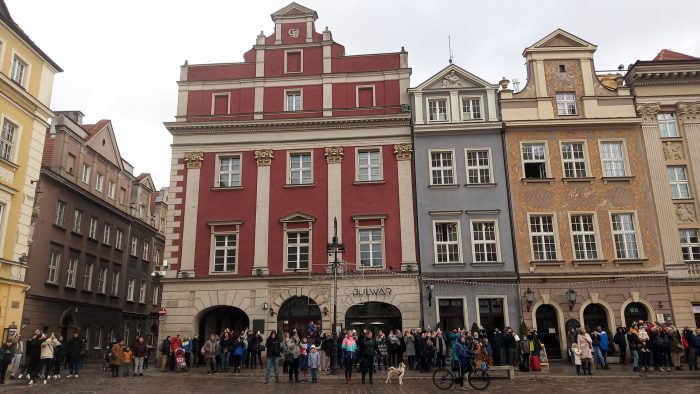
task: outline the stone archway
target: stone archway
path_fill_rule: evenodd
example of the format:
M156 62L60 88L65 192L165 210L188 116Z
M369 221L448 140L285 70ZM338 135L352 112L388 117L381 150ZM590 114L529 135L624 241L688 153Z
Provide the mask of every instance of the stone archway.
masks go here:
M620 309L622 325L627 328L631 325L632 321L627 321L628 314L626 312L630 304L636 303L641 305L645 307L649 319L655 319L656 312L652 305L647 301L638 297L634 297L629 299L628 299L623 302Z
M579 310L579 320L586 331L590 333L590 328L585 325L587 320L585 316L587 307L592 304L597 304L604 310L607 322L607 327L601 327L609 334L615 329L616 325L616 321L612 307L608 303L601 299L596 297L590 299L583 302Z
M277 331L281 333L286 332L292 332L295 330L300 337L313 334L308 330L310 322L313 322L316 330L320 332L322 329L322 316L320 307L314 300L306 296L296 296L288 299L282 304L277 315Z
M206 309L200 312L195 319L198 323L198 331L200 338L208 338L212 334L221 334L224 330L228 329L235 333L239 333L246 328L250 328L250 320L247 314L242 310L236 307L224 305L218 305Z
M64 338L68 338L72 336L72 332L79 328L77 317L74 309L72 307L66 309L61 315L58 322L58 327L60 327L60 333Z

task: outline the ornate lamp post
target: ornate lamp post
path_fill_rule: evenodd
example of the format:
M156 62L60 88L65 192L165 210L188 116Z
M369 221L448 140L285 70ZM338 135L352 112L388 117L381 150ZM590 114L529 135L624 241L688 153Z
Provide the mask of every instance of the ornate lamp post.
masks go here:
M332 239L332 242L327 244L327 253L334 256L333 261L328 264L327 271L333 273L333 316L332 331L331 335L332 339L331 356L331 373L335 375L337 370L338 348L338 334L336 330L337 322L337 277L340 266L342 262L338 258L338 253L344 253L345 249L344 244L340 243L337 236L337 218L334 218L334 235Z
M567 298L569 302L570 310L571 311L572 311L577 299L577 294L574 290L570 288L566 293Z

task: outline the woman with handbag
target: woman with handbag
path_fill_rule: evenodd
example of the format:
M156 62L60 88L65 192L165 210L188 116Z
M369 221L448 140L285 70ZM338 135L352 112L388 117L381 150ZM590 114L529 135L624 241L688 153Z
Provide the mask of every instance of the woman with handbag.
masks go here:
M346 335L342 342L343 359L343 363L345 368L345 384L351 384L352 372L354 362L356 359L357 348L357 344L353 336L353 333L350 329L346 334Z

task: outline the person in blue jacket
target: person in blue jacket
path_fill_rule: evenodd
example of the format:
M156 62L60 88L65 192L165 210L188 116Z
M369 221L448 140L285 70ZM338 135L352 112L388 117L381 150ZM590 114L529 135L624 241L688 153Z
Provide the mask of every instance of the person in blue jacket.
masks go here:
M608 334L598 325L597 330L600 336L600 350L602 361L602 366L601 364L602 369L610 369L608 365L607 357L607 353L609 349L609 341Z
M463 336L462 334L456 342L455 352L459 368L459 376L460 388L464 389L464 383L463 375L467 372L470 365L470 360L475 358L475 354L466 343L464 334Z

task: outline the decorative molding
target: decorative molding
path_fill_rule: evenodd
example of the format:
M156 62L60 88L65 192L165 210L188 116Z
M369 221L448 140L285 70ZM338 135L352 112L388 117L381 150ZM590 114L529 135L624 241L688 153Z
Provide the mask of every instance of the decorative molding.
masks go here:
M697 221L696 211L693 203L680 203L676 205L676 212L677 218L679 223L696 223Z
M458 75L456 74L455 70L451 70L444 78L442 81L442 87L464 87L465 85L460 79Z
M325 156L328 164L342 163L343 155L344 157L343 147L337 146L332 147L325 147Z
M684 124L692 123L700 123L700 102L686 103L682 102L677 105L678 109L677 113Z
M185 152L184 157L186 164L186 169L197 169L201 168L201 164L203 160L203 152L199 151L193 152Z
M641 104L637 105L637 111L642 120L642 124L656 124L658 120L657 119L657 114L660 110L660 106L657 102L653 104Z
M665 159L670 161L681 160L683 159L682 146L681 142L671 142L669 141L664 143L663 147L663 151Z
M408 160L412 160L412 154L413 148L411 143L405 143L399 144L394 145L394 152L397 161Z
M271 162L274 157L272 149L262 149L260 150L255 150L255 152L254 156L258 166L270 166Z

